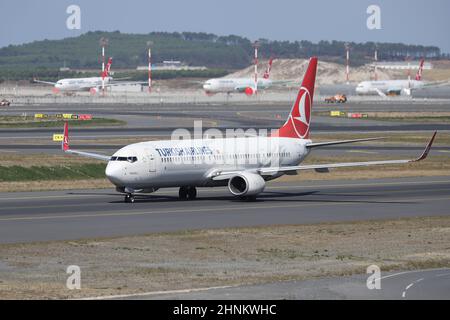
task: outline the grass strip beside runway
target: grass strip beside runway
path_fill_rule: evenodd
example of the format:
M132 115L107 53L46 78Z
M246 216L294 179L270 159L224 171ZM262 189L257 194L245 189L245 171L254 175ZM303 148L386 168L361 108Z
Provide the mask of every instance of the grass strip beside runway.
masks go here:
M0 128L39 128L43 127L58 128L62 128L66 120L60 119L36 119L31 116L0 116ZM124 125L127 123L121 120L105 118L94 118L91 120L67 120L70 122L70 126L83 127L106 126L119 126Z
M90 163L92 164L73 164L62 166L36 166L26 167L14 165L15 166L0 166L0 181L4 182L19 181L31 181L54 180L79 180L104 178L105 164Z

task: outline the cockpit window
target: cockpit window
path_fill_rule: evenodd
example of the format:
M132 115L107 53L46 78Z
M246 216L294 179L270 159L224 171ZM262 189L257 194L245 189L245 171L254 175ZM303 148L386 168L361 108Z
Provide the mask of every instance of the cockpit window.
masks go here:
M122 157L118 156L120 157L112 156L114 157L111 157L110 161L127 161L131 163L133 163L137 161L137 157L136 156Z
M133 163L137 161L137 157L133 156L129 157L127 159L128 162Z

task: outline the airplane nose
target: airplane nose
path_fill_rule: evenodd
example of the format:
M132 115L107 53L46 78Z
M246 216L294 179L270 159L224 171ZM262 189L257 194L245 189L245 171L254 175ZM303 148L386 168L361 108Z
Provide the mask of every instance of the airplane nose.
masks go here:
M122 185L122 170L121 166L116 163L109 162L105 170L105 174L106 176L113 184L118 185Z

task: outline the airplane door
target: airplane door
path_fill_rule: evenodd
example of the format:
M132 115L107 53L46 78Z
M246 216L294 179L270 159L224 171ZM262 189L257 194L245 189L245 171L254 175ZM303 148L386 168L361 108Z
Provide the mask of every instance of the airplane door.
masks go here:
M156 161L154 156L151 152L148 157L148 166L149 172L155 172L156 170L156 165L155 163Z
M146 155L143 157L144 161L145 171L151 173L157 172L156 171L156 157L154 156L154 152L150 149L146 149L144 154Z

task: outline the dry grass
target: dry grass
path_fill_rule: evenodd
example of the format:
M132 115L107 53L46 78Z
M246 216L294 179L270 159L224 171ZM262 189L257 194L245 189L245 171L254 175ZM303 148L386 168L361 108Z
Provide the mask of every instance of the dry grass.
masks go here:
M426 70L424 75L425 75L426 82L427 81L448 81L450 78L450 66L446 65L441 65L446 68L435 68L431 70Z
M381 221L336 223L305 225L209 230L159 234L111 239L102 239L26 244L0 245L0 280L0 299L23 298L62 298L105 295L225 285L237 285L355 274L364 274L368 265L377 264L383 271L450 266L450 217L434 217ZM66 274L64 269L71 264L80 265L82 272L82 291L70 291L65 289Z
M0 166L8 166L17 165L25 167L29 167L38 165L41 166L51 166L71 164L103 163L102 161L81 157L68 155L62 154L2 154L0 158Z
M114 187L106 178L104 179L97 179L75 180L59 180L37 181L24 181L4 182L0 183L0 192L8 192L31 191L44 191L59 190L82 189L91 189L110 188Z

